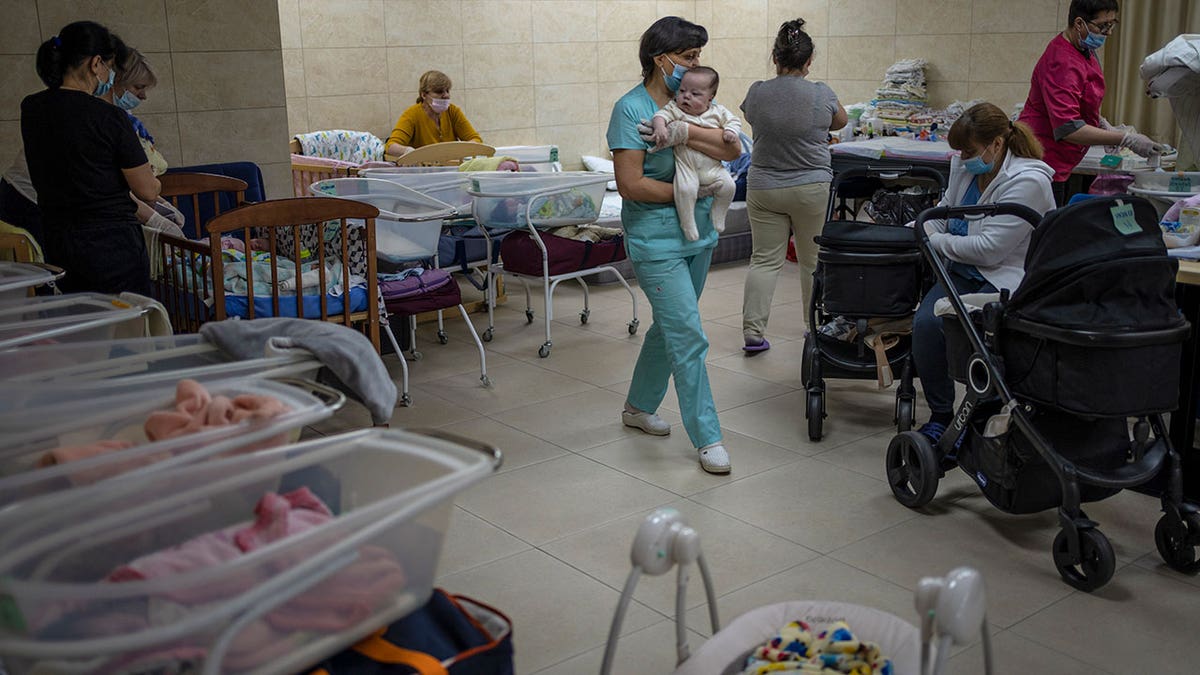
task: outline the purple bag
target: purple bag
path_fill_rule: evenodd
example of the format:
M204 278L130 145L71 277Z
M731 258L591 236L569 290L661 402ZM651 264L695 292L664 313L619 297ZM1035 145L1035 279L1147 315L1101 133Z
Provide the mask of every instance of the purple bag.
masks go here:
M549 275L564 274L625 260L626 254L622 235L598 242L582 241L561 237L545 232L539 233L546 250ZM515 231L508 234L501 243L500 253L505 270L532 276L540 276L542 272L542 251L528 232Z
M383 296L387 310L391 313L405 315L413 315L453 307L461 303L461 292L457 283L448 271L440 269L429 269L418 275L412 275L397 281L384 281L379 284L380 291Z

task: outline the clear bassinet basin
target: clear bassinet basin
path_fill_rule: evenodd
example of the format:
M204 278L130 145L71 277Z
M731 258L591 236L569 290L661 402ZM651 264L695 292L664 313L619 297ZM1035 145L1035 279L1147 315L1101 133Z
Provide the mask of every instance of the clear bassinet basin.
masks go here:
M119 385L134 387L187 378L203 381L244 376L263 378L283 376L311 377L321 365L306 350L290 350L286 353L245 360L233 360L199 333L105 341L26 346L0 351L0 391L12 386L68 386L74 389L98 389L111 393Z
M119 330L143 335L144 329L139 327L149 307L136 305L113 296L94 293L80 293L58 296L19 299L0 303L0 348L7 348L26 344L108 340L113 338Z
M321 386L305 382L303 388L275 381L240 378L202 384L209 395L234 399L240 396L269 398L281 404L287 410L267 419L250 415L243 421L222 426L208 425L182 428L183 423L171 419L159 425L157 440L152 442L146 423L154 413L172 413L178 411L175 382L100 398L87 391L73 394L60 390L56 400L41 401L37 404L15 405L0 413L0 482L0 488L13 476L39 469L74 476L113 465L122 467L127 459L135 466L165 461L230 438L265 439L285 435L276 444L298 439L300 427L327 417L342 404L345 396ZM0 489L0 503L11 503L19 495ZM106 443L101 454L87 450Z
M454 167L444 167L452 171L433 173L415 173L403 170L409 167L366 168L359 172L359 177L392 182L423 194L455 208L460 216L470 216L472 201L467 191L469 186L469 174L457 171Z
M598 219L609 175L589 172L517 173L509 172L472 172L469 193L473 198L473 214L476 221L484 227L514 229L530 227L546 228L591 223Z
M184 666L215 673L296 673L419 607L430 593L454 494L485 477L499 463L499 451L399 430L365 430L276 450L205 463L135 479L127 477L87 489L52 511L16 507L0 515L0 652L10 673L30 673L53 663L72 672L137 670L146 664ZM228 551L228 555L202 555L205 545Z
M458 210L451 205L393 181L374 178L336 178L315 182L310 189L311 194L329 196L367 203L379 209L380 213L375 222L377 256L394 262L402 262L429 258L436 254L443 221L458 216Z
M4 261L0 261L0 302L18 300L28 295L28 289L35 288L54 280L55 275L44 267L27 263Z

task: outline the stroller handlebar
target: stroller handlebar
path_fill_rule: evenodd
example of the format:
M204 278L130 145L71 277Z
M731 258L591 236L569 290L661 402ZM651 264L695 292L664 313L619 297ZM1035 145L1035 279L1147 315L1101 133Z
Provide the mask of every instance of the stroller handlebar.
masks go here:
M1008 215L1020 217L1028 222L1033 227L1037 227L1043 216L1036 211L1022 204L1001 202L997 203L968 206L938 207L927 209L919 214L914 227L919 237L923 237L924 231L923 224L930 220L943 220L953 218L963 218L973 216L985 216Z

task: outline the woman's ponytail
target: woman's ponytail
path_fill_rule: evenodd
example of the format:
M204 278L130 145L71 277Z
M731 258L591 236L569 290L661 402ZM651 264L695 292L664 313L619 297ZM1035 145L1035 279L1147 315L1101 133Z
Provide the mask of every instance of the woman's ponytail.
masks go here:
M1020 121L1011 123L1011 128L1005 140L1007 148L1012 154L1019 157L1035 159L1042 159L1044 152L1042 145L1036 138L1028 125Z
M124 43L101 24L89 21L80 21L69 24L61 29L58 34L43 42L36 53L35 62L36 72L45 85L50 88L57 88L61 86L66 75L92 57L99 56L105 61L111 61L118 56L119 51L124 51Z

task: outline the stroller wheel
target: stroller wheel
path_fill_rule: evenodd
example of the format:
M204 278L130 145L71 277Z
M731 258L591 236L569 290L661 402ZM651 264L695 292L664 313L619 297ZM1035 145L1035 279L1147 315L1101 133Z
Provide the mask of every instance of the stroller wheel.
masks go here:
M820 441L822 437L822 430L824 414L824 394L820 392L808 392L806 402L806 416L808 423L808 431L810 440L815 441Z
M896 406L896 416L894 421L897 426L898 432L910 431L915 421L914 401L910 396L902 395L898 395Z
M936 494L939 478L939 467L935 451L927 436L918 432L906 431L896 435L889 444L886 456L886 476L896 500L908 508L918 508L927 504Z
M439 343L444 345L448 343L448 337L446 332L442 330L437 332L437 336Z
M526 310L525 315L527 324L532 324L534 317L534 312L531 310Z
M1115 554L1107 537L1096 528L1078 530L1079 538L1080 560L1076 562L1072 561L1069 551L1068 533L1064 530L1060 530L1053 543L1053 556L1056 568L1064 581L1076 589L1088 592L1098 589L1110 581L1115 569Z
M481 337L484 342L492 342L494 335L493 328L487 328L481 336Z
M1188 540L1190 535L1200 535L1200 518L1192 514L1185 516L1182 524L1177 526L1172 525L1167 515L1162 516L1155 527L1155 541L1158 552L1166 564L1174 570L1190 574L1196 574L1200 569L1200 563L1196 563L1196 552L1194 547Z

